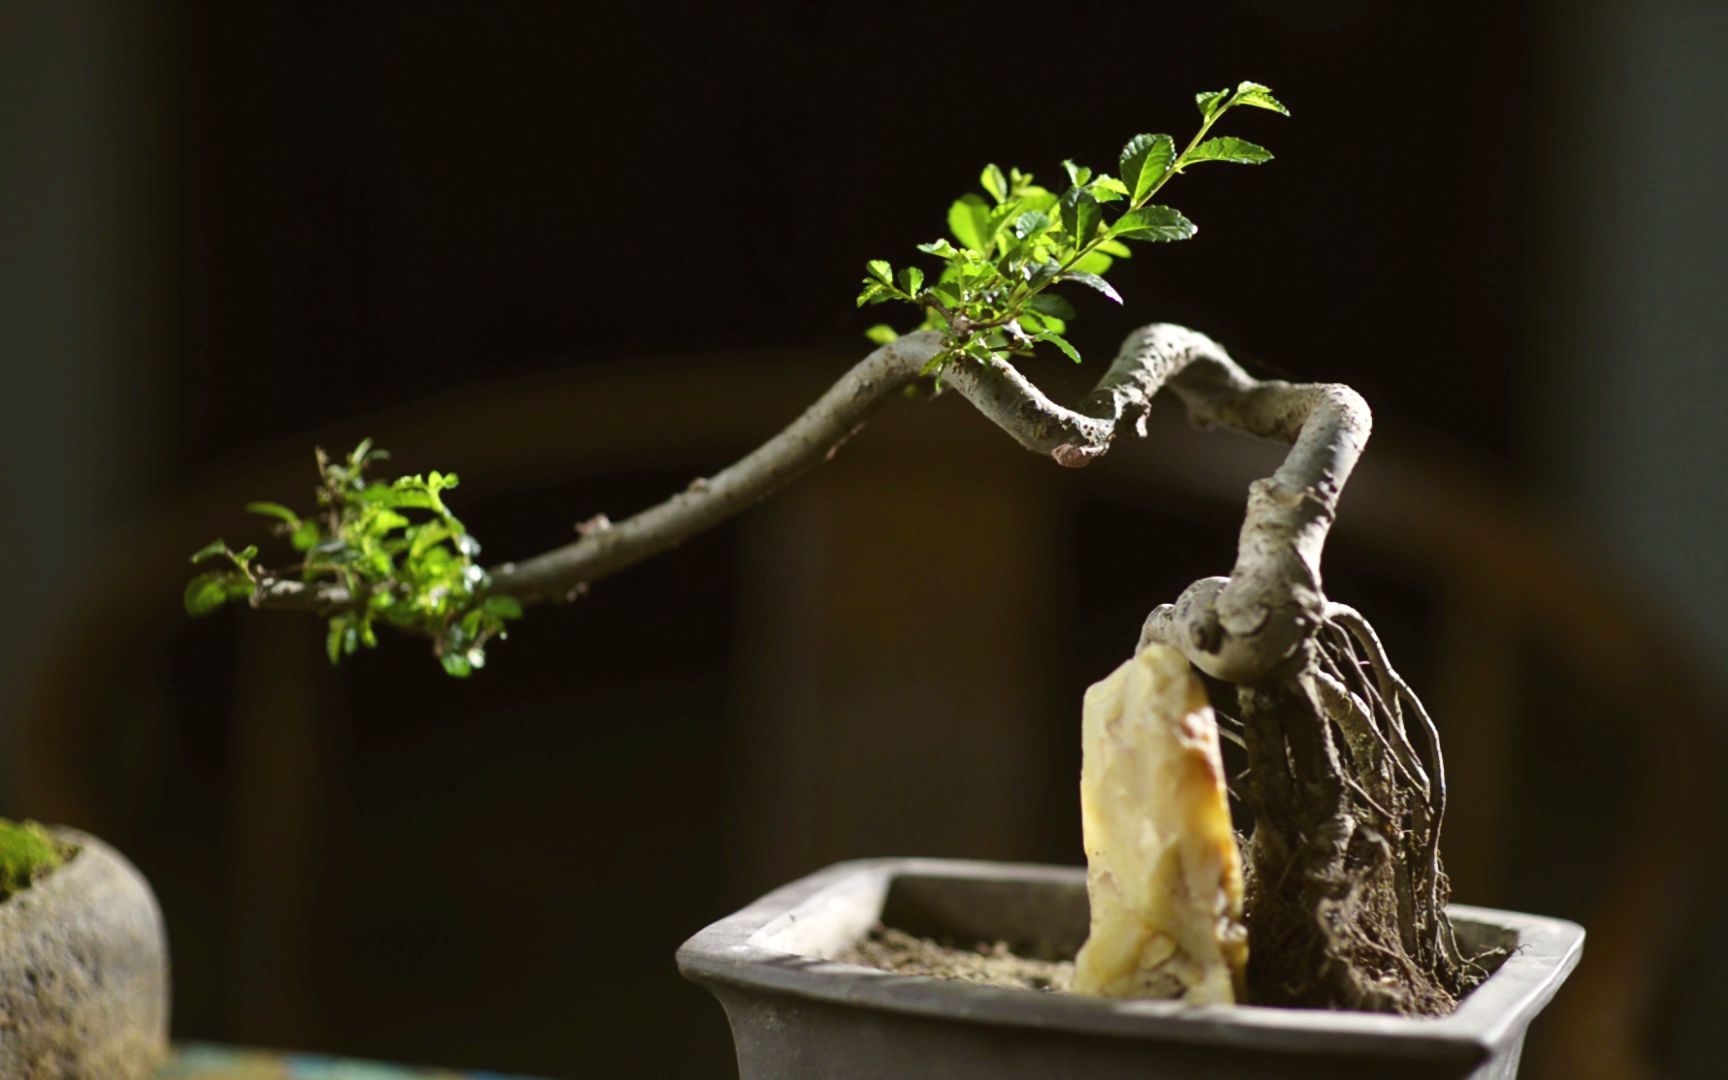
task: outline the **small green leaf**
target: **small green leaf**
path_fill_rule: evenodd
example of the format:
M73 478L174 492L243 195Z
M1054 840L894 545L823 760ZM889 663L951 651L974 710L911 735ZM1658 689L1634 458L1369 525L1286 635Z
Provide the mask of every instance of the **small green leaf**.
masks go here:
M190 560L194 565L215 558L229 556L230 550L224 540L218 539L201 548L192 555Z
M1108 272L1115 262L1114 258L1110 255L1101 250L1093 250L1074 264L1073 269L1095 275L1102 275Z
M1062 265L1053 260L1047 259L1035 264L1030 264L1025 267L1027 285L1034 291L1041 289L1056 277Z
M1092 175L1092 171L1089 167L1077 165L1070 160L1064 160L1062 164L1072 186L1083 187L1087 184Z
M524 613L521 603L514 597L506 595L495 595L487 597L482 603L481 609L488 615L498 619L521 619Z
M229 575L211 572L195 576L186 586L183 593L184 608L189 616L200 617L211 613L224 605L229 598Z
M1009 183L999 167L994 164L988 164L981 173L980 181L983 187L999 204L1007 200L1009 192Z
M877 324L866 329L865 336L873 343L879 345L887 345L898 339L899 335L892 327L886 324Z
M341 658L343 641L347 618L343 616L330 619L326 640L326 651L329 662L333 665L338 664Z
M960 253L947 239L943 238L936 241L917 245L919 251L945 258L949 258Z
M390 508L400 508L438 510L441 506L435 494L426 487L424 478L417 476L406 476L389 485L379 483L371 484L359 494L362 501Z
M952 204L948 212L947 223L955 238L968 249L980 253L986 253L993 244L993 236L988 228L991 210L982 197L975 194L967 194Z
M1174 143L1170 136L1143 134L1134 137L1126 144L1121 154L1120 167L1123 182L1131 195L1131 201L1137 203L1147 196L1163 178L1175 158Z
M1063 196L1061 204L1061 215L1064 228L1073 239L1076 247L1083 246L1095 236L1103 215L1097 200L1080 187L1073 187Z
M304 552L308 551L318 543L321 533L316 521L304 520L295 528L290 537L290 543L296 551Z
M1202 142L1182 158L1183 165L1206 161L1217 161L1248 164L1259 164L1273 159L1272 153L1264 148L1246 140L1233 137L1215 137Z
M1085 285L1103 294L1117 304L1122 304L1123 300L1119 293L1101 277L1094 273L1076 269L1072 269L1061 275L1061 280L1072 280Z
M900 271L898 277L898 283L901 290L908 295L916 296L921 292L925 279L925 275L922 269L915 267L907 267Z
M1143 241L1167 242L1187 239L1196 233L1197 227L1181 213L1169 207L1154 205L1126 213L1111 227L1111 236Z
M1081 355L1062 335L1046 330L1033 335L1037 340L1049 342L1054 345L1075 363L1081 363Z
M861 307L886 301L896 298L891 294L879 283L869 280L857 298L856 306Z
M434 520L418 527L413 531L409 549L409 559L419 560L430 548L452 536L452 530L441 521Z
M445 651L440 658L441 664L446 673L456 678L466 678L473 672L473 666L466 654L454 651Z
M1019 199L1011 199L991 211L984 227L983 235L992 240L999 235L1001 230L1025 210Z
M381 537L398 528L404 528L412 524L408 518L388 508L376 508L363 522L360 530L364 536L375 538Z
M893 286L893 273L890 263L884 260L870 260L867 264L868 277L886 286Z
M1204 121L1211 121L1222 109L1231 92L1229 88L1220 90L1197 93L1196 102Z
M279 503L263 501L256 501L247 504L245 508L248 512L278 518L287 524L290 529L298 529L301 519L293 510Z
M1087 189L1094 199L1101 204L1113 202L1127 197L1129 193L1127 186L1117 179L1101 173L1092 180Z
M1052 293L1041 293L1030 300L1027 305L1033 310L1042 314L1056 317L1060 319L1071 319L1075 317L1075 311L1069 302L1060 296Z
M1014 221L1012 228L1014 235L1021 241L1037 235L1050 227L1052 221L1046 213L1034 210L1020 214Z
M1021 206L1026 210L1033 210L1049 213L1054 210L1059 200L1059 194L1037 186L1032 186L1024 189L1020 192L1018 198Z
M1272 95L1270 88L1262 84L1249 81L1240 83L1230 105L1246 105L1269 110L1286 116L1290 115L1288 109Z
M1028 310L1021 313L1020 320L1021 324L1029 331L1035 335L1038 331L1048 331L1058 333L1066 333L1066 324L1064 320L1055 316L1041 314Z
M962 348L963 352L982 363L990 365L1000 359L981 338L973 337Z

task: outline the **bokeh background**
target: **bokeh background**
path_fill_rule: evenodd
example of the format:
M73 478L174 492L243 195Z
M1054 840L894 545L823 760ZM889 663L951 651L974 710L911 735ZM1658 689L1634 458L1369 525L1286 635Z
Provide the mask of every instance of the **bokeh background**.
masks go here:
M1251 77L1273 85L1295 116L1231 115L1228 129L1272 147L1275 163L1192 175L1170 193L1203 231L1119 268L1126 309L1080 299L1084 370L1038 360L1033 377L1072 396L1138 321L1179 320L1215 334L1258 372L1351 382L1377 407L1377 433L1328 553L1328 591L1368 612L1439 715L1454 781L1449 860L1459 899L1577 918L1593 933L1583 968L1535 1030L1534 1076L1709 1075L1728 986L1722 907L1722 662L1728 655L1726 369L1728 4L1705 2L931 5L178 3L0 2L0 405L7 613L0 621L0 811L84 826L123 848L154 881L171 925L180 1035L559 1076L726 1076L733 1066L720 1009L676 975L671 954L687 934L773 886L839 858L908 853L1077 863L1078 698L1126 655L1146 609L1229 563L1244 488L1280 451L1231 436L1189 433L1174 414L1085 473L1067 474L1018 450L958 401L899 405L789 494L520 628L472 681L447 680L417 641L396 640L333 671L312 620L284 614L182 617L185 555L213 537L261 534L244 501L309 498L313 449L375 436L406 471L457 470L460 513L499 559L564 542L579 519L629 513L727 462L788 419L864 349L852 297L865 258L906 259L988 160L1052 175L1064 156L1107 166L1129 133L1191 129L1191 93Z

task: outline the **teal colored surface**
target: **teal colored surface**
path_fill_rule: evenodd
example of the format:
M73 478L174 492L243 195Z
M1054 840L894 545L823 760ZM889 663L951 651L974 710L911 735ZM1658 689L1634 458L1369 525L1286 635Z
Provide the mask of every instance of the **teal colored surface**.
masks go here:
M188 1045L179 1048L173 1061L158 1074L157 1080L530 1080L496 1073L419 1068L290 1053L277 1053L212 1046Z

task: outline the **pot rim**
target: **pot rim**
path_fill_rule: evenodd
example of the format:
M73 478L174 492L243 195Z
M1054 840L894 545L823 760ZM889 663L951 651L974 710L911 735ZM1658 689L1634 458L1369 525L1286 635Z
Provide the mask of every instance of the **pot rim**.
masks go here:
M1385 1055L1481 1061L1518 1038L1580 960L1585 933L1581 926L1564 920L1457 904L1448 907L1456 922L1510 930L1519 942L1510 956L1447 1017L1427 1018L1247 1005L1193 1005L1175 1001L1105 999L981 985L931 977L902 975L818 957L800 943L840 925L855 938L875 922L892 881L900 875L1083 887L1085 868L926 858L878 858L840 862L789 884L695 934L677 950L680 972L694 981L934 1018L1201 1045L1238 1046L1294 1052L1351 1049Z

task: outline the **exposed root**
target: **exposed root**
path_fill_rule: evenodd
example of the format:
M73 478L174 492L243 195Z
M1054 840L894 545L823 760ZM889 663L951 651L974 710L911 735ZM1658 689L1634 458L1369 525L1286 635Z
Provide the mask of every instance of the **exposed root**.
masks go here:
M1443 1015L1484 976L1480 966L1460 953L1445 908L1450 889L1437 852L1446 799L1445 773L1436 729L1419 699L1392 667L1372 627L1353 609L1329 604L1326 620L1287 666L1239 690L1250 772L1243 794L1257 821L1249 846L1247 918L1251 933L1250 1000L1260 1004L1358 1009L1409 1015ZM1419 753L1406 728L1407 718L1419 725L1426 754Z

